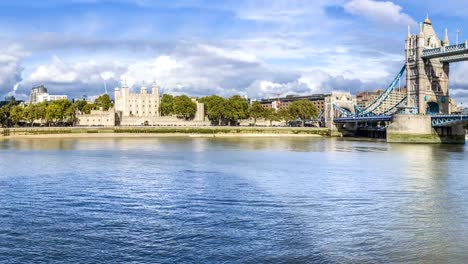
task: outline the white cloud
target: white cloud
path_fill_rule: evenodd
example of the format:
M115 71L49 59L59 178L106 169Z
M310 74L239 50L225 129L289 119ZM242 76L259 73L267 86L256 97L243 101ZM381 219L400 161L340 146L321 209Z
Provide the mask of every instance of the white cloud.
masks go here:
M111 79L115 77L115 73L114 72L106 71L104 73L103 71L100 75L103 80L107 80Z
M344 5L344 9L349 13L355 15L367 17L369 19L381 23L389 25L416 25L416 22L407 14L402 12L402 6L397 5L390 1L384 1L362 0L352 0Z
M49 65L41 65L30 75L28 80L32 82L36 82L38 83L46 81L50 82L59 83L72 83L77 81L78 76L75 70L71 67L62 62L58 57L53 57L53 63Z
M23 69L21 63L24 58L30 54L25 51L17 45L7 45L9 46L0 47L0 95L4 95L8 93L10 95L16 95L16 89L18 88L18 84L21 80L21 73Z

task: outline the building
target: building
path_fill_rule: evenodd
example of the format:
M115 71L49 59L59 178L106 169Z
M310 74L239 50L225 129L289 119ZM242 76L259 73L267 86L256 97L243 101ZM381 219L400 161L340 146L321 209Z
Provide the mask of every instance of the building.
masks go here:
M278 109L288 108L289 104L295 101L300 100L308 100L312 102L317 108L319 113L323 112L325 105L325 99L331 94L315 94L311 95L301 96L288 95L285 97L272 98L259 100L260 104L265 108L269 108Z
M392 92L385 101L383 101L382 105L373 111L375 114L379 114L383 113L399 103L403 103L407 95L406 87L401 89L397 89ZM384 90L378 89L379 90L361 92L357 93L356 98L357 105L363 109L367 107L377 99L384 93Z
M420 26L419 33L412 35L408 26L405 51L406 57L406 63L407 101L408 106L417 108L419 114L450 114L449 89L449 63L444 62L443 58L431 58L427 59L423 58L424 50L434 50L449 46L448 32L445 30L445 35L443 40L439 39L433 27L430 19L426 18Z
M141 87L139 93L132 93L125 83L122 88L116 88L114 92L114 108L107 110L109 111L94 110L89 114L84 114L80 113L77 115L78 125L83 126L139 126L143 125L154 126L203 126L211 124L205 120L204 104L198 102L194 99L192 99L195 104L196 102L197 110L193 120L184 120L180 119L175 116L160 116L159 107L161 99L158 88L154 83L149 94L145 86Z
M13 102L20 104L24 102L25 101L19 100L15 100L17 99L13 96L6 96L3 101L0 101L0 107L1 107L10 103Z
M47 90L47 89L44 85L40 85L32 88L30 93L29 102L33 104L39 103L42 102L47 102L59 100L66 100L69 98L65 95L50 95Z
M91 114L79 115L81 114L76 115L76 125L79 126L115 126L116 124L116 114L113 108L112 108L105 112L102 108L98 110L91 110Z
M140 88L140 93L131 93L128 86L125 83L122 88L116 88L114 93L115 105L115 111L120 112L122 117L155 117L159 116L159 110L160 98L158 88L155 84L153 84L151 93L148 93L147 88L144 86Z

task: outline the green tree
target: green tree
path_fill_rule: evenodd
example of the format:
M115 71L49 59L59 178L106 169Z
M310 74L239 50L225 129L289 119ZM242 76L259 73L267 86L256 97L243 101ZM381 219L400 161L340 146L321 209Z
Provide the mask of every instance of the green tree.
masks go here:
M24 119L31 125L29 126L33 126L34 121L38 119L37 115L38 115L37 109L37 105L35 104L29 104L24 110Z
M49 104L48 105L46 109L46 119L49 123L51 122L55 124L58 122L62 123L63 121L67 121L71 118L71 114L68 110L71 106L72 108L72 103L65 99L64 100L60 100L54 101Z
M86 104L83 108L82 112L83 111L86 114L90 114L92 109L93 110L97 107L93 104Z
M16 105L12 107L10 112L10 116L12 123L16 126L19 122L23 120L25 116L24 115L25 112L23 107L19 106L20 105Z
M77 109L75 105L74 104L70 104L65 110L64 115L64 119L68 122L70 122L74 124L76 120L76 111Z
M189 97L185 95L181 95L174 98L173 102L174 112L176 115L181 116L186 120L190 119L194 117L197 109L196 103L192 101Z
M225 99L224 98L217 95L210 95L212 96L207 96L200 99L200 103L201 102L204 104L205 112L209 120L213 123L220 125L225 115L224 114Z
M88 103L87 101L83 100L79 100L74 103L74 104L77 110L83 113L84 108Z
M8 126L9 112L8 112L6 107L5 106L0 108L0 123L1 127L6 127Z
M239 120L248 118L249 114L249 106L247 100L238 95L234 95L227 100L224 105L225 109L225 118L229 120L231 124L235 123Z
M162 117L163 116L168 116L173 114L174 112L174 98L172 95L168 94L164 94L161 99L161 101L159 107L159 111Z
M254 119L254 125L256 125L256 122L258 118L264 118L267 110L262 106L260 102L256 101L252 103L249 108L249 116Z
M278 116L278 111L274 109L270 108L267 109L266 108L263 114L263 117L267 120L269 121L269 126L272 126L272 122L275 121L280 121L281 119L279 115Z
M55 124L60 118L61 117L59 105L57 104L51 103L47 105L46 109L46 113L45 118L49 126L52 124Z
M280 121L285 121L286 123L292 120L294 120L294 118L291 114L289 110L289 108L280 108L276 113L277 116Z
M94 103L97 108L101 108L101 107L106 111L110 108L112 107L112 102L108 94L104 94L96 98Z
M302 100L298 100L291 103L288 108L292 117L301 119L302 123L302 126L306 125L305 124L305 120L315 118L318 116L318 110L316 106L311 102L308 100L304 99Z
M36 115L37 119L40 120L40 121L42 125L43 120L47 119L46 118L46 111L48 103L46 102L42 102L35 105Z

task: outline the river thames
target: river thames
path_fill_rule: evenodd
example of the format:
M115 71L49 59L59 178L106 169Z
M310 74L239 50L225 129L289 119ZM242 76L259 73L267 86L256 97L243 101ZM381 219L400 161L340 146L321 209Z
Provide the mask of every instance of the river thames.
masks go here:
M0 263L53 262L78 263L127 263L217 263L221 262L250 263L267 262L348 263L429 262L462 263L468 258L468 151L467 145L407 145L351 141L323 138L243 138L231 139L209 138L91 138L87 139L13 139L0 141Z

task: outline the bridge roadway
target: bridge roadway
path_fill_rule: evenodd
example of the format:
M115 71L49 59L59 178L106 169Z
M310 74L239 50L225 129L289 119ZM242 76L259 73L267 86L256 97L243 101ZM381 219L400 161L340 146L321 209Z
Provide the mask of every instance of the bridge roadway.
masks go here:
M442 127L451 126L458 123L468 123L468 115L432 115L431 117L432 127ZM371 122L388 121L392 121L392 116L388 115L380 115L376 116L361 116L343 117L335 118L333 119L334 123L339 124L349 123L364 122Z

